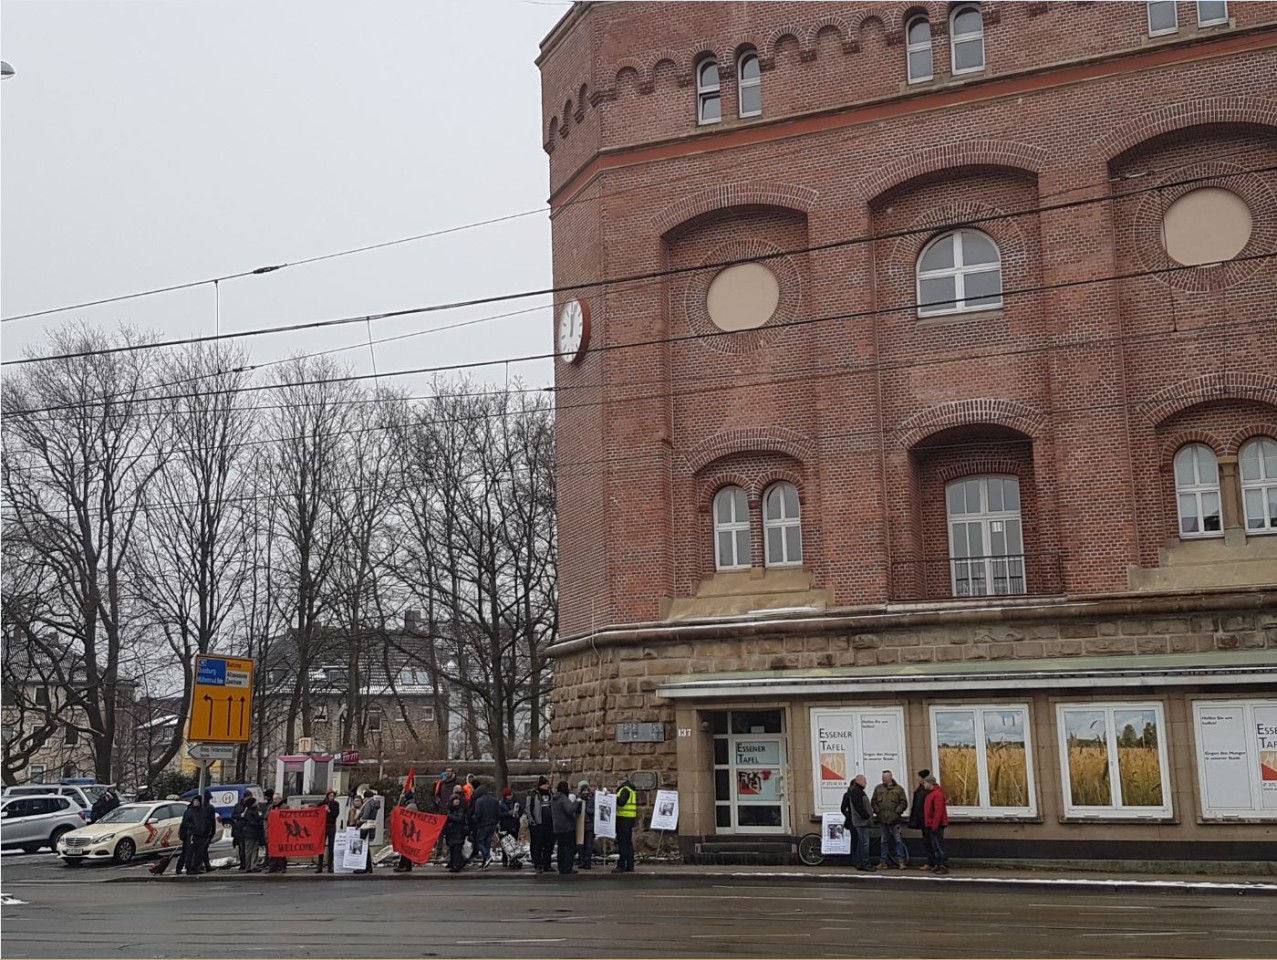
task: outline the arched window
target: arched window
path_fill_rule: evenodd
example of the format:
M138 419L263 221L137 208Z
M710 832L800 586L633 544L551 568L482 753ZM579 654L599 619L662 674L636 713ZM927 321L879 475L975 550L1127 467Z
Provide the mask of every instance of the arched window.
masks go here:
M991 309L1001 307L1002 280L999 250L993 240L983 233L972 230L958 230L938 237L924 248L917 265L917 299L919 316L926 316Z
M762 112L761 89L761 74L758 56L752 52L743 54L738 60L739 117L760 116Z
M947 485L946 498L949 529L952 588L955 597L1026 594L1027 590L1021 523L1018 479L1010 476L964 477Z
M1174 460L1180 536L1187 538L1222 536L1219 482L1216 455L1207 445L1191 444L1180 449L1176 454Z
M1266 437L1258 437L1247 442L1240 450L1239 461L1244 507L1246 529L1251 532L1262 533L1277 533L1277 440Z
M950 18L950 40L953 74L977 72L985 68L983 21L979 6L968 5L956 8Z
M933 62L930 24L925 16L917 16L910 20L906 28L907 46L907 77L909 84L933 79Z
M782 482L770 486L764 496L765 565L769 567L802 565L802 543L800 505L797 489L792 483Z
M698 124L707 124L719 122L722 117L720 86L717 62L713 57L702 59L697 65L696 74L698 105Z
M750 565L750 523L748 501L745 491L741 487L729 486L720 490L715 496L713 503L715 539L715 560L717 570L730 570L747 569Z

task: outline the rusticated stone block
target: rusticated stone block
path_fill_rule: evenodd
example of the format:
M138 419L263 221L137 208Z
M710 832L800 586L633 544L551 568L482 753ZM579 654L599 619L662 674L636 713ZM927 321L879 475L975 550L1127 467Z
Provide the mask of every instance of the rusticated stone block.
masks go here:
M1219 617L1211 615L1196 615L1189 618L1190 625L1189 630L1193 633L1212 633L1220 631Z
M1040 658L1046 655L1044 641L1024 641L1014 645L1014 651L1016 659L1033 659Z
M1119 620L1120 634L1130 636L1147 635L1149 632L1149 625L1147 620L1139 619Z
M780 670L797 667L799 662L799 657L795 654L788 654L788 655L773 657L769 662L768 669L775 670Z
M639 661L632 661L620 664L619 669L619 675L622 677L636 677L645 675L649 664Z
M918 646L920 643L920 638L918 634L911 632L903 632L893 631L884 635L883 640L887 646L896 647L907 647Z
M1198 636L1194 634L1181 634L1168 637L1170 652L1175 653L1195 652L1197 649L1197 644Z
M862 650L855 653L854 662L856 666L871 666L876 664L876 652L872 650Z
M804 640L804 652L811 653L821 653L828 652L829 648L829 643L827 639L823 637L811 637Z
M1140 654L1163 654L1169 651L1170 640L1166 637L1140 637L1136 639L1136 651Z
M762 638L757 641L757 653L764 655L772 655L784 652L784 641L778 638Z
M899 651L895 649L881 649L876 652L876 661L880 664L894 664L899 662Z
M963 648L963 659L967 661L978 660L988 660L988 653L987 646L982 644L973 644Z
M1023 630L1004 626L994 626L984 630L977 630L975 638L977 642L1011 642L1024 640L1026 635Z
M1028 639L1039 640L1049 640L1058 638L1060 634L1058 625L1052 624L1032 624L1027 628L1026 635Z
M869 650L878 648L881 644L880 638L876 635L870 634L858 634L853 637L851 643L852 648L856 650Z
M1097 624L1097 633L1101 636L1115 636L1120 634L1120 628L1118 623L1110 621L1102 621Z
M910 647L908 648L902 648L899 652L901 662L909 663L926 662L930 662L933 658L933 647Z
M1224 632L1230 632L1234 633L1243 631L1254 630L1256 623L1256 618L1251 615L1243 615L1224 616L1221 627Z
M934 654L934 659L939 662L943 662L962 661L963 647L951 646L940 646L933 648Z
M1084 639L1097 637L1097 628L1095 623L1068 621L1061 624L1059 628L1059 636L1063 639Z
M695 674L700 673L715 672L716 668L714 662L710 660L698 659L693 659L688 664L688 672Z
M662 660L647 663L647 676L661 676L680 675L686 673L685 668L683 663L678 661Z
M1015 643L990 643L988 646L988 655L990 660L1002 660L1013 659L1015 655Z
M1118 638L1095 638L1084 641L1084 651L1090 655L1125 654L1133 654L1135 650L1135 637L1120 637Z
M1155 619L1150 622L1148 632L1154 634L1164 634L1168 635L1188 632L1189 626L1187 619L1183 618L1167 618L1165 619Z

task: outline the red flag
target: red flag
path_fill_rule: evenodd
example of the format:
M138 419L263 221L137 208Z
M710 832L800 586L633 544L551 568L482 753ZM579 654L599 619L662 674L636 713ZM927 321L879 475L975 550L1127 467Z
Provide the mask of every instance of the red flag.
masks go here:
M391 812L391 837L394 851L406 857L415 864L427 864L447 820L446 816L410 810L405 807L397 806Z
M322 807L295 808L277 808L270 811L267 821L268 847L268 856L273 858L318 856L324 854L326 843L327 808Z
M414 785L415 781L415 767L410 769L403 790L404 793L411 792L415 793Z

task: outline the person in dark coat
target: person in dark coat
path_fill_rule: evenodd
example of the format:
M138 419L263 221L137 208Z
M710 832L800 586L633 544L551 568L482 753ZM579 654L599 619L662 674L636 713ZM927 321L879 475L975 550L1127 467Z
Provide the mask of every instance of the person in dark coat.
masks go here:
M446 811L447 820L442 831L449 854L447 868L449 872L460 873L466 864L463 848L470 831L469 819L463 795L459 793L453 795L449 801Z
M870 834L873 824L873 813L869 797L865 790L867 780L863 773L859 773L851 781L842 801L841 808L844 818L844 826L855 831L856 842L853 851L853 858L856 869L864 871L875 871L876 867L870 862Z
M202 799L198 795L192 799L183 815L179 829L179 838L182 843L182 853L176 871L180 875L184 866L188 875L197 875L203 871L204 859L209 837L208 822Z
M490 793L487 786L479 786L475 792L470 812L473 832L474 858L480 860L480 868L487 868L492 860L491 843L500 820L500 804L496 797Z
M560 781L556 788L556 793L551 802L552 825L556 843L556 853L559 875L573 874L577 872L573 867L575 856L575 847L576 819L580 809L580 801L571 795L567 781Z
M323 800L316 805L326 808L326 840L327 872L333 872L333 854L337 824L340 814L340 806L337 800L335 791L329 790ZM316 873L325 872L325 857L322 853L316 860Z
M285 808L285 798L281 795L272 794L270 805L264 814L265 830L265 836L268 843L272 830L282 830L285 828L277 821L271 822L275 820L274 815ZM287 864L287 858L279 857L272 857L268 855L265 873L281 873L286 872Z
M548 872L553 851L554 833L551 810L552 797L548 778L540 776L536 788L528 793L524 807L529 826L532 861L538 874Z
M579 868L585 870L592 869L593 854L595 838L594 829L595 805L595 796L588 779L582 779L578 784L578 789L577 793L584 813L584 829L583 840L579 852Z
M266 841L264 821L255 796L249 794L244 798L241 819L241 845L242 851L241 868L248 872L261 872L257 864L259 853Z
M926 778L932 775L928 769L922 769L917 772L908 821L908 827L921 831L923 843L927 858L927 863L918 866L920 870L932 870L935 866L934 856L930 842L929 833L925 823L924 809L927 792Z
M231 832L232 842L235 849L239 863L238 869L242 872L247 871L246 858L243 847L244 837L244 813L247 799L252 794L247 794L232 808L231 821Z
M210 857L210 846L217 832L217 826L219 818L213 800L211 791L205 791L203 799L203 806L206 822L206 829L201 851L202 857L202 867L205 872L210 872L212 869Z
M152 802L156 799L149 785L144 784L140 788L135 798L134 802Z
M90 811L90 820L95 823L112 810L120 805L120 798L113 790L107 789L94 802Z

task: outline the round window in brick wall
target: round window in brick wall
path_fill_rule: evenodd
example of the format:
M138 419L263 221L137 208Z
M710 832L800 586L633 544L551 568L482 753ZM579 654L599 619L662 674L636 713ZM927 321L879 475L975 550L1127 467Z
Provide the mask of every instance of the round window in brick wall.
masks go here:
M1162 236L1164 248L1172 260L1184 266L1193 266L1226 262L1239 255L1251 238L1253 221L1250 209L1245 201L1235 193L1221 188L1209 187L1189 191L1177 199L1166 209L1162 223Z
M728 267L717 274L711 283L706 298L706 308L711 320L721 331L732 331L754 329L765 325L775 314L780 298L779 281L769 268L759 263L744 263Z

